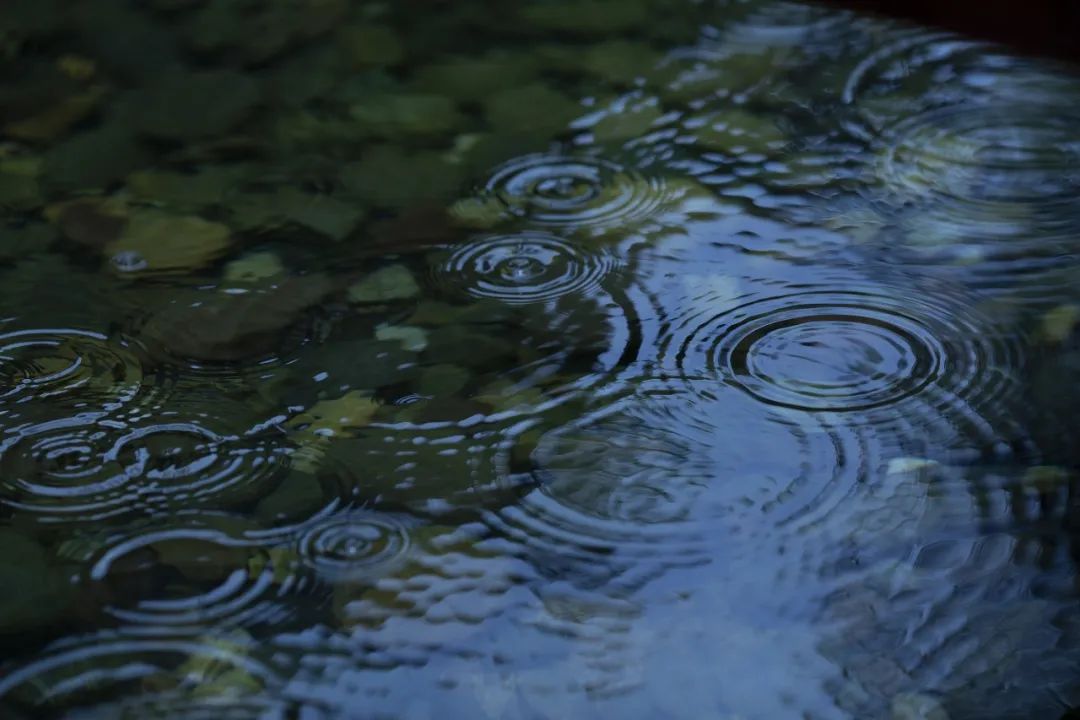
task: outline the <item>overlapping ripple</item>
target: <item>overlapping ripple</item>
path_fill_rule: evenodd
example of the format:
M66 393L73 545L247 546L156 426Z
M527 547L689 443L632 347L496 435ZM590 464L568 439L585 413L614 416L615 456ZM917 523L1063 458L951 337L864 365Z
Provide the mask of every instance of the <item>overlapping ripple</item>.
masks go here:
M204 631L218 627L245 627L283 622L291 613L280 600L297 582L294 557L283 549L259 547L241 533L210 523L190 523L174 527L150 528L113 538L88 564L85 581L103 588L103 594L110 598L105 611L117 620L126 624L189 631Z
M613 161L584 155L534 154L516 158L495 170L483 190L501 202L507 214L542 227L593 230L641 222L657 212L669 201L670 191L663 177L642 173Z
M828 617L841 622L837 632L822 645L824 655L844 664L846 676L863 690L854 694L838 693L850 713L860 716L876 714L872 704L887 705L897 686L947 697L955 717L982 717L990 700L1003 716L1053 716L1060 712L1061 692L1074 682L1076 619L1072 573L1068 567L1050 565L1043 560L1067 534L1047 497L1022 499L1015 465L979 468L938 467L909 475L909 481L890 492L866 493L852 508L844 523L858 535L857 562L844 564L836 575L837 585L825 604ZM1037 533L1001 532L1019 521L1041 526ZM1016 501L1042 506L1042 516L1026 518ZM1011 682L1031 688L1019 698ZM924 511L916 514L911 506L917 494Z
M695 506L710 478L708 462L676 427L653 424L640 412L646 399L635 396L551 430L527 447L536 488L516 503L487 516L490 526L517 546L515 551L541 565L571 569L587 584L615 594L641 587L673 567L693 567L710 562L709 539Z
M138 357L124 345L96 332L73 329L29 329L0 333L0 403L13 403L69 397L95 409L109 410L117 408L133 398L139 391L143 378L143 369Z
M643 409L649 427L677 427L692 456L707 464L711 472L705 487L701 489L692 506L694 514L705 524L727 530L732 554L761 548L761 543L784 543L810 527L821 525L848 500L866 478L882 468L883 457L901 447L901 437L882 438L872 428L848 425L825 416L764 407L757 399L731 387L700 381L683 384L659 377L644 386L656 398ZM750 547L735 551L735 543L750 542ZM800 539L798 545L812 550L811 545Z
M977 309L975 299L954 293L941 286L914 294L911 287L890 294L888 285L872 285L850 280L841 286L829 283L784 286L735 300L729 307L713 315L704 312L680 318L669 339L661 345L661 363L695 386L708 379L736 387L768 406L811 412L840 413L863 411L862 420L891 418L923 408L915 415L978 415L977 407L992 411L1007 394L1015 373L1022 367L1023 351L1017 338Z
M801 2L756 2L742 3L736 0L725 3L734 9L743 4L750 6L742 11L744 16L724 28L723 38L738 46L800 46L807 49L828 45L829 41L835 42L847 28L852 15Z
M104 632L70 639L47 648L28 663L11 668L0 680L0 701L36 716L55 713L68 717L100 716L109 711L109 717L143 717L123 708L131 701L137 709L145 701L151 708L160 700L167 708L184 705L228 708L234 702L238 707L279 684L281 678L273 667L248 654L253 649L249 639L224 635L210 639L200 638L152 637L125 633Z
M750 574L777 587L812 582L835 553L830 541L814 542L815 533L831 527L865 479L880 470L890 449L870 429L831 423L815 416L770 411L742 392L722 386L690 388L661 378L644 382L642 392L601 413L553 430L540 439L531 452L537 488L518 503L487 516L491 527L514 544L514 551L542 568L554 568L602 594L617 597L644 589L675 569L717 564L725 568L754 566ZM789 602L803 602L801 593L794 592Z
M975 115L991 109L1025 112L1040 106L1067 111L1077 89L1077 77L1046 61L1021 58L1004 52L1000 47L946 33L915 30L895 34L893 40L873 51L857 62L847 77L840 99L853 113L845 119L845 129L857 136L869 140L907 117L932 110L965 107ZM984 123L1008 125L1009 114L984 117Z
M993 261L993 270L1004 277L997 285L1008 284L1009 277L1052 265L1058 255L1068 251L1068 241L1079 217L1074 201L1080 181L1076 168L1080 162L1080 79L1045 62L1015 58L995 47L938 33L912 32L866 57L850 74L842 96L850 111L846 130L866 142L873 160L867 194L899 215L898 223L905 235L900 241L916 257L978 264Z
M880 152L876 178L892 197L912 199L920 205L921 217L911 230L915 244L947 241L996 240L998 245L987 252L1016 254L1020 244L1034 255L1041 246L1061 248L1063 237L1071 231L1077 217L1073 202L1080 179L1074 171L1080 161L1080 138L1076 119L1033 107L1025 110L992 108L976 113L965 107L951 107L915 115L890 127L888 145ZM1004 116L1008 121L992 119Z
M457 247L446 260L437 263L434 272L439 283L478 298L489 298L511 303L529 303L553 300L572 293L587 296L595 293L605 278L618 268L618 260L610 254L592 251L580 245L551 234L533 231L511 234L481 237Z
M109 418L101 413L84 413L49 421L30 423L11 430L0 445L0 499L4 504L45 521L91 521L122 515L144 515L184 507L225 506L252 499L287 467L287 455L277 442L228 427L229 423L221 419L231 411L236 418L245 417L245 410L218 405L223 414L217 418L202 411L184 411L181 406L149 416Z

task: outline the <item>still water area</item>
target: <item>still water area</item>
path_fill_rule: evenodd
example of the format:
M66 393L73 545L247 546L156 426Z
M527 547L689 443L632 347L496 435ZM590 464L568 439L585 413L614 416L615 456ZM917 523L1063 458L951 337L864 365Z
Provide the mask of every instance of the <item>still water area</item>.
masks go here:
M349 1L345 0L4 0L0 8L0 717L7 719L629 718L983 720L1071 717L1080 705L1080 442L1080 73L959 35L822 7L770 0Z

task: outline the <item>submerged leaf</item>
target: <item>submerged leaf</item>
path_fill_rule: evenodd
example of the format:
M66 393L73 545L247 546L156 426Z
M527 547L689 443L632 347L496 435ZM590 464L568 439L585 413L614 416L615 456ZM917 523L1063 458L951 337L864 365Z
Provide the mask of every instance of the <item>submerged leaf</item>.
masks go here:
M309 471L315 469L304 465L302 453L301 461L296 469L300 471L289 473L275 490L261 499L254 511L257 518L272 522L284 518L300 518L318 510L324 503L323 489ZM250 567L253 573L262 571L262 556L255 556ZM274 554L278 549L271 549L271 560L275 559ZM275 561L275 574L279 568Z
M485 230L490 229L503 222L508 218L505 204L497 197L489 195L479 197L461 199L452 204L449 210L449 215L457 225L467 228Z
M766 154L782 148L787 141L787 137L771 118L754 114L741 110L727 110L690 118L684 123L692 132L698 145L704 149L734 154L743 154L747 153Z
M364 217L364 207L356 203L350 203L327 196L307 193L292 189L282 189L276 196L280 212L289 220L299 225L313 230L334 240L342 240L354 230Z
M656 54L647 44L619 39L609 41L592 46L584 55L583 62L584 69L606 81L625 84L645 75L657 62Z
M0 211L6 211L23 212L39 206L42 202L38 181L36 177L6 172L0 166Z
M374 134L385 137L432 137L445 136L464 125L464 118L452 100L442 95L430 94L407 94L387 92L368 96L351 107L350 113L355 120L365 126Z
M114 268L121 272L142 272L188 270L204 267L219 258L229 248L231 232L227 226L192 216L176 216L152 210L143 210L132 216L123 234L105 245L104 251L113 261ZM133 267L125 264L120 258L132 258L136 256L142 261Z
M585 35L608 35L627 31L644 25L649 19L648 7L643 0L555 0L547 2L536 2L525 5L522 11L524 18L533 25L548 30Z
M1067 468L1056 466L1036 466L1026 469L1021 481L1023 485L1034 489L1040 492L1052 492L1062 487L1067 487L1072 474Z
M416 392L421 395L439 397L456 394L468 384L471 376L466 369L453 365L443 364L429 367L422 372L415 385Z
M373 303L411 299L419 294L420 290L410 271L404 265L393 265L381 269L371 274L350 286L348 290L348 299L354 303Z
M494 93L513 87L518 87L535 80L539 70L536 59L527 53L493 53L480 57L454 57L419 68L415 74L414 85L428 92L435 92L467 102L481 101Z
M1039 336L1044 342L1056 344L1060 344L1069 339L1080 320L1080 306L1071 303L1057 306L1049 311L1042 317L1039 329Z
M405 350L416 352L423 351L427 346L427 332L422 328L411 326L387 325L380 325L375 332L376 339L383 341L398 341Z
M305 412L291 419L286 425L302 434L324 438L342 435L348 435L351 431L368 425L380 406L378 402L364 391L353 390L336 399L320 401Z
M646 98L638 101L618 103L606 114L598 120L592 128L595 137L598 142L614 142L634 139L646 134L663 116L663 112L655 98Z
M277 254L267 251L247 254L227 264L224 273L225 280L229 282L245 282L252 283L280 276L285 274L285 267Z
M206 166L191 174L160 170L146 170L133 173L127 178L127 188L138 198L160 204L174 209L198 212L206 208L223 203L229 193L250 170L245 166Z
M490 125L504 132L535 135L546 137L556 135L567 130L570 123L582 114L582 107L569 97L543 83L534 83L528 85L509 88L489 98L485 105Z

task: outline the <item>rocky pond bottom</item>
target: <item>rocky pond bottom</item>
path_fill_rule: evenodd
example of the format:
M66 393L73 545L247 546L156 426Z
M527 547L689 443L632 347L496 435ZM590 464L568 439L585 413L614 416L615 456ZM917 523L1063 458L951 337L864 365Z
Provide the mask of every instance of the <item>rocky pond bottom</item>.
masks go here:
M0 710L2 718L725 718L1058 719L1080 711L1080 443L1080 203L1080 74L966 38L792 2L617 0L441 3L316 0L265 2L6 0L0 8Z

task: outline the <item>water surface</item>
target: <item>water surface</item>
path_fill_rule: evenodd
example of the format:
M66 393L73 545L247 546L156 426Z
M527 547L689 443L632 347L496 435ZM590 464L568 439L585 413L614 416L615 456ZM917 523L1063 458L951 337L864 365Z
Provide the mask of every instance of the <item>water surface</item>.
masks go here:
M1071 69L954 35L785 1L438 2L9 1L0 10L0 710L11 718L593 718L1059 718L1080 704L1075 476L1080 285L1074 259L1080 227L1080 79Z

